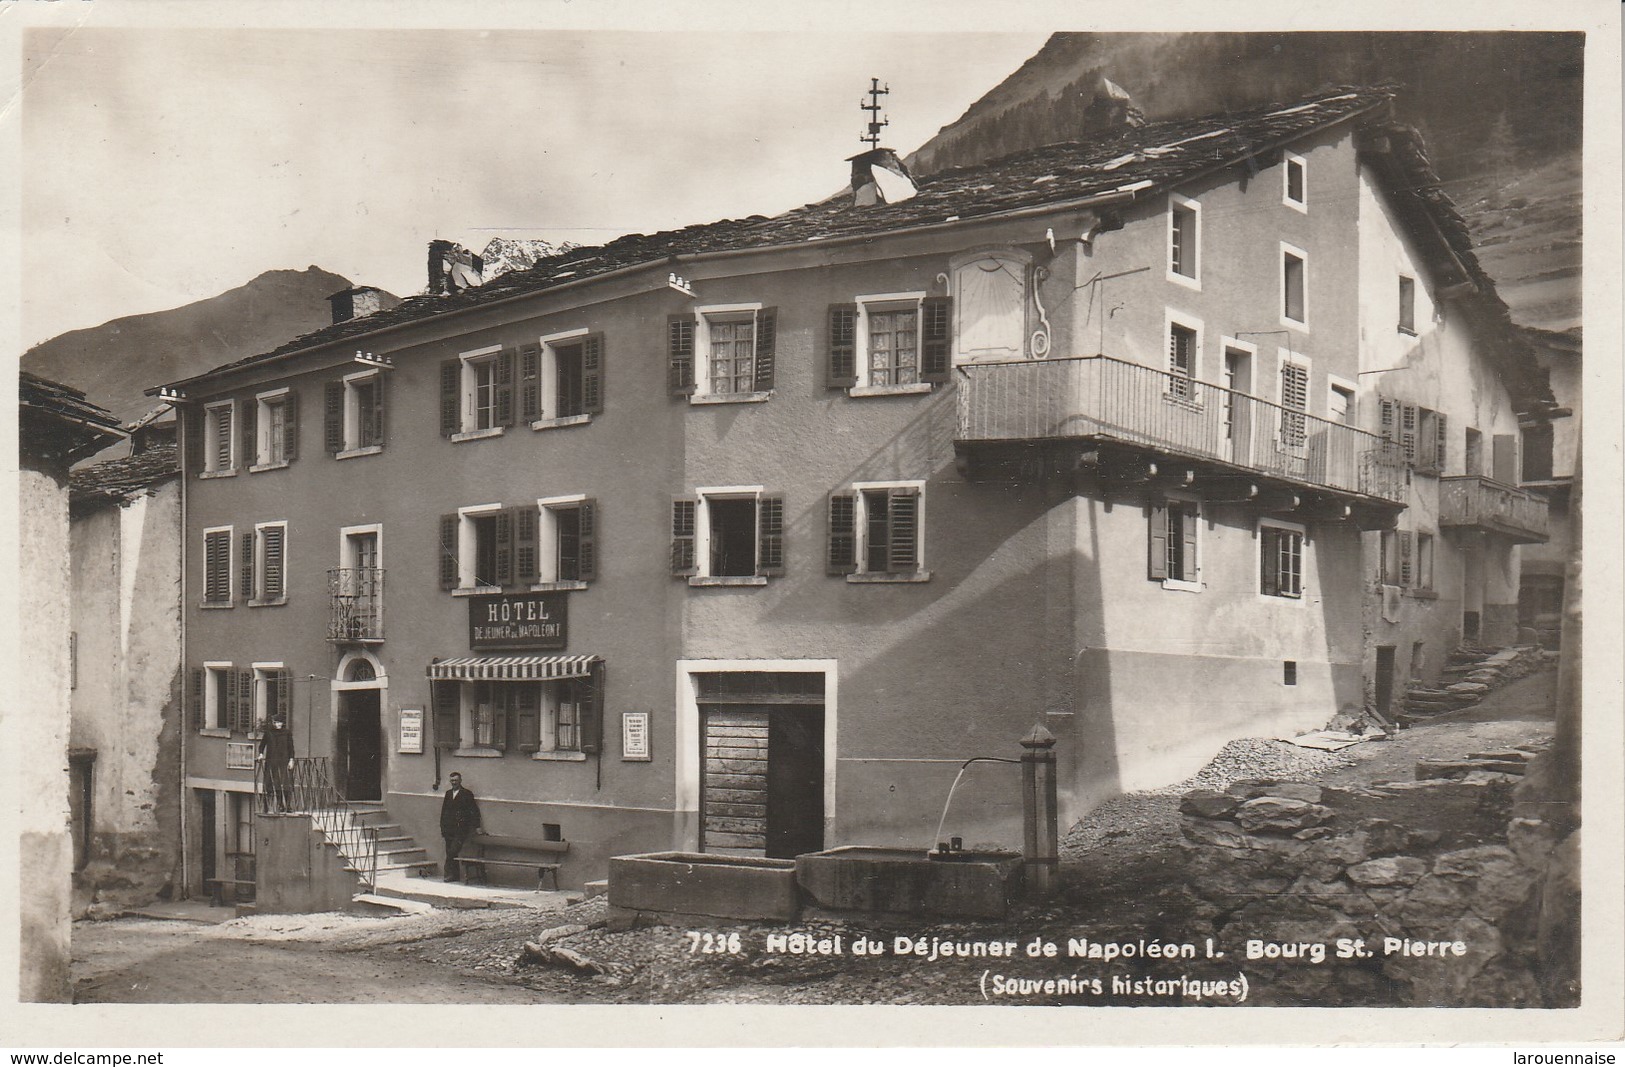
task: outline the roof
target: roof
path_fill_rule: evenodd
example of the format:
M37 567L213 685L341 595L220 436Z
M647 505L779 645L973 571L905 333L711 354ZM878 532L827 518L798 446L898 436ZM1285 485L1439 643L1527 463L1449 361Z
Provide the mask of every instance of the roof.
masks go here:
M82 390L23 371L19 375L19 399L24 453L34 452L42 457L72 460L93 454L124 436L117 420L109 411L90 401Z
M162 445L133 456L102 462L72 471L70 475L70 503L75 506L101 502L122 502L126 497L170 478L178 476L180 471L178 451L175 445Z
M845 194L772 217L754 216L650 234L630 234L601 246L581 246L541 260L528 269L506 273L481 286L449 295L422 295L406 299L394 308L319 329L262 354L233 362L173 385L182 386L225 372L416 321L530 293L541 292L608 273L685 256L802 245L813 242L861 238L1105 199L1127 200L1250 158L1272 148L1386 106L1396 93L1395 86L1332 89L1297 102L1199 118L1167 121L1131 128L1090 141L1051 144L983 164L944 171L918 181L918 194L901 203L854 207Z

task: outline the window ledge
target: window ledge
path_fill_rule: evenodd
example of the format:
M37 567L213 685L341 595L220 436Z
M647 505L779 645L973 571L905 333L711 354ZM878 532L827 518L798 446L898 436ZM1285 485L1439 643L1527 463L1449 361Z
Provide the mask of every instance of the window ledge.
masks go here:
M764 403L772 397L772 391L759 391L759 392L698 395L689 397L690 404L698 406L705 405Z
M472 748L458 748L452 751L451 755L458 757L481 758L501 758L504 752L500 749L481 747Z
M198 607L203 610L219 610L230 609L235 606L233 602L210 602L206 601L198 604Z
M479 595L488 595L502 592L502 587L493 585L484 585L471 587L461 587L450 590L453 596L463 597Z
M252 608L257 607L282 606L288 604L288 599L286 595L268 599L256 599L248 601L247 606Z
M531 759L537 761L582 762L587 761L587 754L579 751L538 751L531 755Z
M502 436L505 432L505 427L498 426L452 434L450 440L454 442L460 442L490 438Z
M1294 603L1304 603L1307 598L1305 594L1301 592L1297 594L1271 593L1264 593L1260 592L1259 597L1265 601L1274 602L1279 602L1284 601Z
M1283 315L1280 320L1281 325L1294 329L1303 333L1310 333L1310 328L1306 321L1295 320Z
M932 383L918 382L901 384L854 386L848 389L848 395L855 398L929 394L933 389Z
M282 461L253 465L248 468L250 473L256 473L273 470L284 469L290 467L290 461L284 460Z
M731 587L764 586L768 584L768 579L764 576L694 576L688 578L688 584L692 587Z
M561 581L533 583L529 588L530 592L581 591L587 589L589 583L577 580L561 580Z
M1437 600L1441 597L1436 590L1430 589L1407 589L1403 591L1405 596L1421 600Z
M370 445L345 450L335 453L334 458L338 460L344 460L383 453L383 445Z
M1201 285L1199 277L1193 277L1170 269L1165 272L1167 280L1184 286L1196 291L1201 291Z
M1397 332L1402 335L1413 337L1417 336L1417 330L1401 325L1397 327Z
M593 417L590 413L572 416L538 419L529 423L531 429L538 431L590 424Z
M201 479L209 479L235 477L239 472L233 467L232 469L212 470L201 471L197 476Z
M218 738L229 738L233 735L231 730L222 728L203 728L198 731L200 736Z
M932 574L926 570L916 572L890 572L856 573L845 575L845 581L854 584L897 584L922 583L930 580Z
M1163 579L1161 583L1164 589L1198 593L1202 592L1202 583L1193 581L1174 579Z

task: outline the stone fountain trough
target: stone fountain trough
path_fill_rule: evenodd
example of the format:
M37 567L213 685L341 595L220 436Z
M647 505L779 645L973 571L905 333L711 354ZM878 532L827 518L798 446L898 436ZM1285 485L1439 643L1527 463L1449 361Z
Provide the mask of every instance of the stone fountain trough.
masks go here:
M826 910L900 914L952 918L1003 919L1022 888L1023 860L1018 853L997 851L949 852L930 856L923 850L891 847L849 846L798 856L795 861L796 879L807 904Z

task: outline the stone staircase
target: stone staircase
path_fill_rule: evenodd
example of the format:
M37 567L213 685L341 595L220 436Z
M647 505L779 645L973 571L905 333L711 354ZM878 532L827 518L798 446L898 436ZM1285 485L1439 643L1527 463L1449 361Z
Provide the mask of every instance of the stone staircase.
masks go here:
M1511 681L1553 664L1558 655L1532 646L1519 646L1499 649L1462 646L1450 654L1439 684L1435 686L1414 685L1408 688L1396 720L1406 725L1427 721L1441 715L1475 705L1491 692Z
M435 873L440 866L398 823L390 822L387 808L378 804L359 803L311 812L313 824L321 830L328 843L335 847L351 869L364 879L371 871L380 877L387 874L420 877ZM369 852L376 850L376 866L372 864Z

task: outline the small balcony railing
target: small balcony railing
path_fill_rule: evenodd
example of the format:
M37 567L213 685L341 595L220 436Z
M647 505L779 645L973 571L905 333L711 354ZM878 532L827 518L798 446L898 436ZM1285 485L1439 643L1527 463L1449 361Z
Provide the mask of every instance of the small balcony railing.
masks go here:
M975 364L961 366L958 439L962 442L1110 439L1177 456L1214 462L1270 478L1396 502L1405 501L1407 467L1397 447L1377 435L1226 388L1112 357L1096 356L1047 360Z
M330 602L330 613L327 638L331 641L381 641L384 637L383 601L385 571L380 568L341 568L328 571Z
M1467 475L1440 478L1440 527L1471 528L1497 534L1521 543L1540 543L1548 540L1548 502L1540 496L1481 476Z

